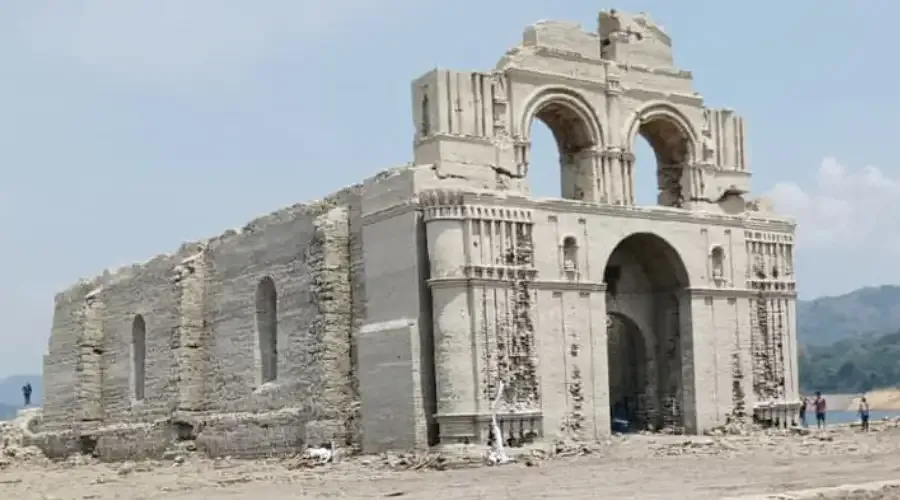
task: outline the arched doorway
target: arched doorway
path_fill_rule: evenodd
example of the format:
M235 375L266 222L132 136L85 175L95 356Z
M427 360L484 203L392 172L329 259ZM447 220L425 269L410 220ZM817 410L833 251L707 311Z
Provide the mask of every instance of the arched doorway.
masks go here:
M627 422L626 427L645 428L642 412L642 397L647 387L647 346L642 333L636 323L627 316L617 311L607 314L607 343L609 362L609 392L611 417L614 423L614 428L620 427L622 422Z
M559 197L566 199L590 201L594 191L593 184L595 176L593 158L588 154L600 141L600 134L595 115L586 102L578 96L561 89L553 89L542 93L533 100L531 105L532 111L527 114L526 131L529 141L522 160L527 166L536 165L540 166L558 164L560 170L542 168L534 169L528 168L533 194L539 197Z
M664 239L652 233L635 233L623 239L612 251L604 271L604 281L607 287L606 300L608 319L608 365L610 385L610 411L615 420L627 420L629 429L668 429L673 432L681 432L685 425L683 414L682 336L689 332L682 332L681 303L682 291L689 287L687 270L676 250Z

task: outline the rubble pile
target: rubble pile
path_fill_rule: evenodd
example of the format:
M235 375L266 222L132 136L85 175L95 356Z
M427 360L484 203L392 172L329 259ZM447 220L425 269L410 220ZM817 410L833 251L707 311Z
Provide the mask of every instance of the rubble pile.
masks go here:
M9 421L0 421L0 469L6 468L16 463L45 463L47 460L39 448L25 445L26 435L30 433L29 426L33 425L33 421L40 418L40 409L20 411L18 416L14 419Z

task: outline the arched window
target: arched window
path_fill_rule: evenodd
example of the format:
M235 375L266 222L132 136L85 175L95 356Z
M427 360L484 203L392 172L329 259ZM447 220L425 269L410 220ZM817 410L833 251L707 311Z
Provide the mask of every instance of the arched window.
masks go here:
M145 395L145 377L146 355L146 324L144 318L140 315L136 315L133 320L132 325L132 342L131 346L132 368L132 396L135 401L140 401L144 399Z
M259 282L256 293L256 320L260 366L261 384L277 380L277 294L274 282L271 278L265 277Z
M576 99L564 93L549 97L540 104L533 116L530 128L529 144L524 152L523 162L528 165L528 174L534 195L541 197L559 197L572 200L597 201L592 199L594 165L589 152L596 144L594 134L590 125L575 103ZM550 167L557 164L557 168Z
M690 160L690 142L689 135L675 119L665 114L653 115L651 111L651 116L641 120L632 149L635 156L632 160L632 176L634 180L632 202L639 205L656 205L682 208L690 193L684 191L683 179L684 171Z

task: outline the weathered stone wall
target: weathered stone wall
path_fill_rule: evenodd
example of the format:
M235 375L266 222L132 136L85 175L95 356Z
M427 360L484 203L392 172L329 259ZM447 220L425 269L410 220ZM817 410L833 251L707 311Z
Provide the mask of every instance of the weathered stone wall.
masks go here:
M369 217L362 232L365 242L366 324L362 326L358 336L359 371L358 375L362 407L363 450L376 452L388 449L425 447L433 437L429 435L432 423L434 393L433 342L427 290L422 290L427 275L427 262L422 262L425 247L420 241L423 230L418 212L412 210L390 217Z
M77 392L78 344L83 327L82 316L85 295L91 291L95 285L89 282L81 282L56 296L51 335L49 340L48 353L44 360L43 373L45 389L44 404L45 428L51 430L70 426L75 417L77 406Z
M365 310L359 185L314 204L292 206L251 222L239 231L231 231L207 241L183 245L179 252L82 282L57 296L53 330L45 362L47 434L37 440L53 456L86 449L111 459L158 454L182 433L211 454L260 455L296 450L308 443L356 444L360 441L358 389L355 379L355 330L359 330ZM277 379L263 381L256 297L257 287L264 277L273 280L277 295ZM145 325L145 364L142 396L134 390L141 377L135 367L132 325L139 314Z
M104 422L148 422L168 416L174 407L177 394L176 382L178 377L173 335L179 320L179 307L171 278L172 268L189 253L183 250L175 255L158 257L144 265L135 266L125 274L106 283L96 292L94 308L102 305L102 378L103 382L102 401ZM132 356L133 326L137 314L145 321L144 399L137 399L133 390L137 383Z
M323 425L322 429L306 429L317 435L309 439L344 438L343 412L349 411L352 386L350 382L349 349L351 335L349 261L349 216L347 207L301 207L275 214L268 220L249 226L242 232L212 243L209 250L210 274L208 279L206 321L209 334L209 386L210 410L217 413L269 411L285 408L299 408L311 419L306 425ZM267 277L274 281L277 293L278 322L277 343L278 378L274 381L262 384L258 355L255 298L258 282Z

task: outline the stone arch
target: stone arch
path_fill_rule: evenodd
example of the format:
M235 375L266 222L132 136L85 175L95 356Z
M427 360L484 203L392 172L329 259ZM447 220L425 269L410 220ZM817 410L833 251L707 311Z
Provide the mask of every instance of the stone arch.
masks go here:
M610 410L613 417L622 415L622 406L626 406L625 416L633 429L657 429L665 427L683 431L684 424L682 399L684 390L681 338L689 332L682 332L682 292L690 287L690 278L683 260L673 246L663 238L653 233L639 232L626 236L610 252L604 271L604 278L607 288L607 315L629 318L630 335L639 335L645 357L638 360L639 375L632 373L635 353L622 358L613 344L609 344ZM613 387L614 381L623 377L631 377L640 382L636 385ZM615 342L618 334L608 329L608 342Z
M595 196L594 179L594 164L597 160L598 149L603 143L603 133L597 114L588 101L577 91L570 88L555 86L550 86L538 90L525 100L518 124L518 129L527 140L518 147L517 156L521 176L527 176L531 157L531 148L532 126L535 120L540 120L550 129L557 146L560 164L561 190L560 197L568 199L593 200Z
M260 280L257 287L255 299L256 309L256 323L260 373L260 383L272 382L278 378L278 363L277 340L278 335L277 320L277 292L274 281L271 277L266 276Z
M136 401L142 401L145 397L146 354L146 322L141 314L137 314L133 319L131 333L132 338L131 345L132 375L132 398Z
M657 203L662 206L681 207L691 196L687 167L695 163L698 136L690 120L680 111L669 103L662 101L653 101L646 104L636 111L628 121L624 136L626 140L625 146L630 154L629 168L633 173L635 142L638 136L643 137L655 153L658 195ZM631 190L633 202L635 187L632 182ZM631 179L635 178L632 172Z

